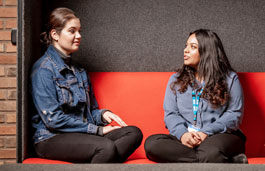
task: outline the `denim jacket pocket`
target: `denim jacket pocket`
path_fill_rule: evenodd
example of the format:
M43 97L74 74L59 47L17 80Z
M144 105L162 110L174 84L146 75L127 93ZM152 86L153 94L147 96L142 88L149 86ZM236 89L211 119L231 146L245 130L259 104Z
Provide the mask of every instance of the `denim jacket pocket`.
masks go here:
M61 79L57 79L55 80L56 84L56 87L58 95L58 98L61 104L67 104L71 106L73 102L73 92L72 94L70 86L67 81L68 80Z
M61 104L66 104L69 106L75 107L78 106L79 103L85 103L86 101L86 94L83 86L79 86L81 85L76 78L72 77L74 78L69 79L69 77L67 80L60 78L61 79L56 79L56 86L58 94Z

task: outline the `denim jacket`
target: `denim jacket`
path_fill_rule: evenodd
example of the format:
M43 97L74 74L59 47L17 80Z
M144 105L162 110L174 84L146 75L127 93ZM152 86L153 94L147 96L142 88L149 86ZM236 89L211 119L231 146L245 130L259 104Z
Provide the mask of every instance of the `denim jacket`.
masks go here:
M213 108L209 102L205 98L200 98L199 106L197 114L197 127L203 132L209 135L226 132L231 133L239 130L239 126L242 120L243 114L243 107L244 103L243 98L243 93L241 85L238 76L235 72L231 72L227 78L227 85L230 96L229 101L224 105L217 108ZM193 116L194 118L193 110L192 93L192 89L189 85L185 93L181 93L177 90L181 87L175 86L176 94L174 94L170 87L171 83L177 80L178 76L177 74L173 74L169 80L166 90L164 101L164 113L165 115L164 119L166 126L169 130L170 134L176 136L180 140L181 136L186 132L188 132L187 127L193 123ZM198 90L202 87L201 83L197 82L199 86Z
M74 65L67 66L54 46L50 45L45 53L33 66L31 76L31 91L35 107L37 112L33 115L32 120L33 127L37 129L33 138L35 143L45 140L58 134L64 132L76 132L93 134L97 134L99 124L100 126L107 124L102 120L101 116L106 110L102 109L98 109L98 105L93 93L90 81L85 70Z

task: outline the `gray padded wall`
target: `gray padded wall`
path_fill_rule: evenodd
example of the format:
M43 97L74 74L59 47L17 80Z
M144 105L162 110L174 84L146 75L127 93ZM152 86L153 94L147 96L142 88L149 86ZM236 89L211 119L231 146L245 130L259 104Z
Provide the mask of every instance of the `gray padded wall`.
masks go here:
M18 0L18 41L17 46L18 50L17 61L17 162L21 162L25 158L32 156L34 153L32 142L33 129L31 127L31 115L34 109L29 91L29 79L31 67L34 61L40 56L40 52L41 48L39 44L39 35L41 28L42 0Z
M80 50L73 57L76 62L82 65L89 71L119 71L130 72L159 71L163 72L168 71L173 71L176 67L180 67L183 62L183 50L188 34L196 29L203 28L210 29L216 32L220 36L233 67L240 72L265 72L265 47L264 43L265 37L265 0L36 0L18 0L18 55L17 116L17 139L18 143L17 148L17 159L20 163L23 159L34 155L31 142L32 130L30 122L31 114L33 113L32 102L29 92L29 77L31 66L40 56L46 50L39 43L39 34L42 32L48 13L57 7L67 7L73 9L81 19L82 27L82 40Z
M213 30L220 36L232 65L237 71L244 72L258 72L265 71L265 46L263 42L265 39L265 1L261 0L74 0L53 0L47 1L44 3L47 5L45 11L61 6L65 6L74 10L81 19L82 27L82 34L83 38L80 49L75 58L78 61L82 61L83 66L90 71L171 71L175 68L181 66L183 61L183 48L189 33L199 28L205 28Z

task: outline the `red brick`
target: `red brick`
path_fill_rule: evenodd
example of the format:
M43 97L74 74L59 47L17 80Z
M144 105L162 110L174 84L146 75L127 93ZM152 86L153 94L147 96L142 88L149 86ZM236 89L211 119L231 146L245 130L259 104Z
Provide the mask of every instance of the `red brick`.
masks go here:
M17 67L8 67L7 70L7 76L12 77L16 77L16 73L17 75L16 70L17 72L16 68Z
M7 137L9 138L5 138L4 141L4 146L8 148L16 148L16 138L14 137Z
M6 46L6 52L16 52L17 50L16 46L12 45L11 43L7 43Z
M9 28L17 28L17 20L15 19L7 19L6 22L6 26L4 27Z
M0 115L0 123L6 122L5 121L5 115L1 114Z
M1 89L0 92L0 99L2 100L7 99L7 90L3 89Z
M0 19L0 29L3 29L4 27L4 20Z
M16 114L6 114L5 117L5 122L8 123L16 123Z
M0 17L6 18L10 18L17 17L17 8L7 7L5 8L1 8L0 13Z
M4 138L2 136L0 139L0 147L4 147Z
M0 88L11 88L11 87L15 88L16 86L16 78L12 77L0 77Z
M4 43L0 43L0 52L4 52Z
M0 101L0 111L16 111L16 101Z
M3 1L1 0L0 1L0 5L3 5Z
M7 54L0 54L0 64L16 64L16 55L11 54L5 55Z
M11 31L0 31L0 36L1 40L11 40Z
M0 76L5 76L5 67L0 65Z
M16 133L16 125L14 124L7 124L9 125L2 124L0 128L0 135L15 135Z
M8 99L16 99L16 90L8 90Z
M3 159L11 159L16 158L16 149L0 149L0 158Z
M16 164L16 160L6 160L5 159L4 164Z
M17 0L5 0L5 5L17 5Z

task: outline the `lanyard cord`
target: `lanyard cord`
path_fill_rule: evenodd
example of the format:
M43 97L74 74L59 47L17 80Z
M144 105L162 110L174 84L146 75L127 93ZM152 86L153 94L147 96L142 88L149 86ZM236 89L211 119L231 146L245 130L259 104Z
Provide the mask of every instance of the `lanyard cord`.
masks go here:
M194 126L196 126L197 120L197 114L199 106L200 97L203 91L204 85L199 92L198 95L193 88L192 93L193 110L194 118L193 117L194 122Z

